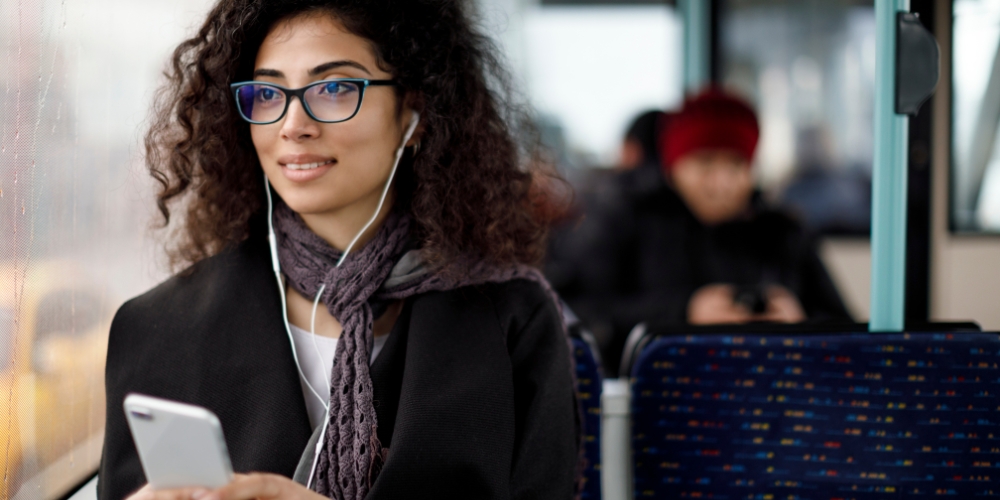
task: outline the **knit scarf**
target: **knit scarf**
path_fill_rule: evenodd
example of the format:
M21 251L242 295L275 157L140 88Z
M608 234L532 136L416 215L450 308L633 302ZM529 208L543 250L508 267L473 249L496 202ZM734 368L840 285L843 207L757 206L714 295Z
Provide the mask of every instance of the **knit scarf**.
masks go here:
M342 324L343 331L337 344L331 377L331 391L329 403L329 422L316 467L314 486L316 492L338 500L363 500L388 457L388 449L383 448L377 436L377 420L373 402L373 388L368 364L373 343L373 324L377 311L393 301L432 291L446 291L465 286L525 279L539 283L555 299L555 295L547 281L537 269L525 265L491 266L480 262L464 267L462 274L433 272L423 264L418 250L412 248L410 230L413 223L410 215L392 211L371 241L347 258L340 268L335 265L342 254L308 228L299 216L278 198L274 212L274 228L277 238L279 262L289 285L305 297L314 299L322 284L327 285L320 299L332 316Z

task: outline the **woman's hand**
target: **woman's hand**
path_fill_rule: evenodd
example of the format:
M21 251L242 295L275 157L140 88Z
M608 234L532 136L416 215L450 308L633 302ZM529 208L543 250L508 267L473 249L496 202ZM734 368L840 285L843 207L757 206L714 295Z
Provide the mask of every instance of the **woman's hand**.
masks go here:
M327 500L327 498L312 491L286 477L274 474L258 473L250 474L236 474L230 484L215 490L209 490L202 488L188 488L165 490L153 490L147 485L129 497L128 500L250 500L254 499L267 500Z
M196 491L208 491L203 488L184 488L164 490L154 490L148 484L143 487L128 497L126 500L191 500Z
M286 477L274 474L258 473L250 474L237 474L230 484L192 500L249 500L253 499L268 500L328 500L327 498L312 491Z

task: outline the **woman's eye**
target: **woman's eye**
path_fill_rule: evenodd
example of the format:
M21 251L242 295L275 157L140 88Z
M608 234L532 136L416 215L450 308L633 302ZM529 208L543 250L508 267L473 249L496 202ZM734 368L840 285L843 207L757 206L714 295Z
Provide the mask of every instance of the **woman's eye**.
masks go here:
M344 95L350 91L350 86L339 82L330 82L321 86L320 93L321 95L338 96Z
M268 88L263 88L258 91L257 96L257 100L261 102L273 102L282 98L281 93L274 89Z

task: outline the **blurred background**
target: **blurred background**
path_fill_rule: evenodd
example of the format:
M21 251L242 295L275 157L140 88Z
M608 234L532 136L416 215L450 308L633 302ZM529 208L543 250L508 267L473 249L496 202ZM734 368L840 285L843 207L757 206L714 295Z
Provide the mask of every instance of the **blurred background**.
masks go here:
M151 184L144 171L141 144L150 104L170 51L197 28L212 3L202 0L6 0L0 3L0 263L0 435L1 497L57 499L97 469L103 429L103 358L109 324L119 304L166 277L159 241L148 229L155 214ZM704 0L711 4L709 77L750 101L758 111L763 132L754 170L765 198L792 211L821 238L821 254L855 319L867 319L870 281L868 233L870 220L875 28L872 0ZM918 250L908 255L908 314L939 320L976 320L986 329L1000 329L1000 160L996 138L1000 116L1000 3L993 0L912 0L942 46L942 80L935 99L911 123L911 239ZM623 140L627 126L643 111L676 109L685 94L682 16L672 1L476 0L482 24L504 50L523 96L533 106L538 126L560 169L583 196L597 189L603 175L623 168Z
M104 414L103 365L107 334L114 312L123 301L144 291L166 276L148 229L154 210L150 184L142 166L141 139L149 105L168 54L195 27L210 6L199 0L21 0L0 2L0 166L0 446L0 464L4 469L0 498L56 499L94 472L101 453Z

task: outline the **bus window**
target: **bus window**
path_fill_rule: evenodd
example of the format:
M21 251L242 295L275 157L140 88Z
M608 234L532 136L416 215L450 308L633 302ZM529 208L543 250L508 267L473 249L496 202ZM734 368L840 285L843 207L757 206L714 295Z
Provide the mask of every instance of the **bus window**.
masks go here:
M0 337L0 370L7 371L12 363L14 358L13 347L12 342L6 337ZM10 308L0 307L0 333L5 333L3 328L13 324L15 319L14 310Z
M960 232L975 232L979 231L1000 232L1000 155L997 150L998 124L1000 117L1000 4L986 0L955 0L953 10L953 46L952 57L953 121L951 227Z
M42 341L50 336L60 335L64 336L73 335L82 335L99 324L101 317L101 299L97 294L85 291L75 290L61 290L51 293L42 298L37 309L36 331L34 337L36 342Z
M873 154L873 100L875 59L875 17L872 1L840 0L802 1L723 0L719 12L719 77L725 85L742 93L757 105L762 128L757 163L762 188L797 212L812 229L828 234L868 234L870 222L870 183Z
M621 136L634 116L649 108L662 109L676 106L682 98L680 71L680 23L675 10L665 5L554 5L542 3L510 14L509 19L521 19L524 28L519 32L508 26L506 41L516 34L522 34L523 54L510 43L504 44L515 69L526 83L526 95L539 115L546 142L565 153L569 164L578 167L608 167L618 159ZM496 7L485 7L486 13L493 12Z
M0 393L0 441L6 448L0 455L0 498L58 499L95 473L101 455L104 427L103 367L111 318L122 302L161 281L166 270L155 261L145 233L154 212L152 186L144 173L140 144L152 98L171 50L194 30L211 3L199 0L89 1L31 0L22 2L0 2L0 56L5 70L0 73Z

